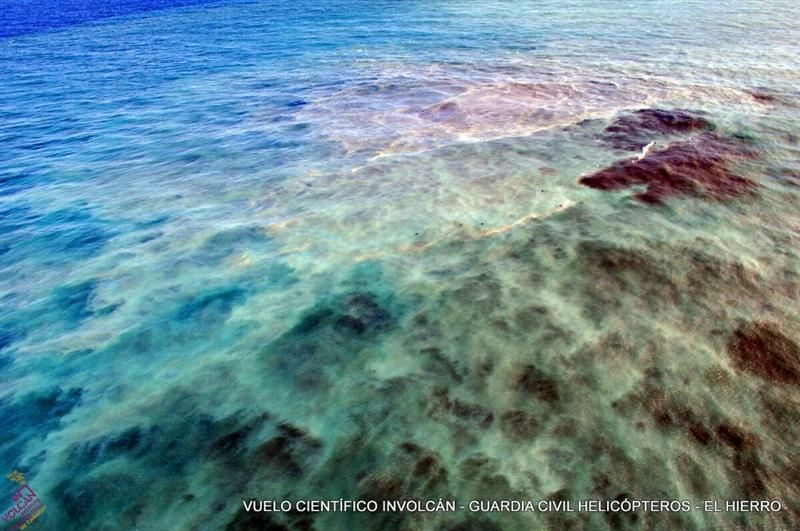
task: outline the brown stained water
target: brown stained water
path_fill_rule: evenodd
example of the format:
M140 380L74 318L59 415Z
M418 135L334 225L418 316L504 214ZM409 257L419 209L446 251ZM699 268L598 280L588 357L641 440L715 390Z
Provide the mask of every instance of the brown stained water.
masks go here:
M2 407L8 426L0 451L3 467L24 469L47 506L52 529L794 529L800 525L800 118L799 8L792 2L664 2L637 5L583 2L570 13L557 1L524 8L512 3L443 2L435 6L310 9L301 14L279 2L238 4L65 30L50 37L73 51L118 39L135 48L157 33L165 38L148 48L175 77L143 88L144 100L126 99L136 87L112 79L121 100L103 92L105 76L135 68L149 83L151 57L104 56L93 88L85 88L83 62L44 53L63 73L58 90L99 91L107 98L35 99L17 113L40 130L9 120L6 141L16 143L14 126L41 143L21 146L3 161L8 169L52 179L2 196L8 234L43 220L3 250ZM247 513L240 501L330 499L572 500L781 500L781 512L491 513ZM77 150L36 115L67 122L76 108L93 138ZM44 79L36 68L16 64L2 111ZM10 41L2 61L38 43L32 36ZM205 53L175 58L174 42L191 42ZM197 43L195 28L206 28L210 40ZM390 15L396 21L395 34L381 22ZM275 29L272 16L293 21Z

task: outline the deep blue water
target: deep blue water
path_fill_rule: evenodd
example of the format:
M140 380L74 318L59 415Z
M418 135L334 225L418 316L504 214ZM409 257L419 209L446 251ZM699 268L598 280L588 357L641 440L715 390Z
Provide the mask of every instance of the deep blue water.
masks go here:
M367 1L0 2L0 472L22 471L48 508L31 529L249 529L271 524L293 529L618 528L795 527L800 364L799 301L800 52L796 2L658 0L653 2ZM787 509L777 514L702 513L647 515L504 513L262 515L242 512L242 499L545 499L611 499L621 496L642 499L781 499ZM638 143L654 142L653 155L701 153L660 167L659 205L640 201L646 182L599 191L580 184L580 177L639 157ZM702 124L701 131L639 127L631 150L609 142L609 130L643 109L680 110ZM712 181L680 180L709 167ZM725 142L739 147L735 157L713 151ZM0 489L0 510L12 487Z
M111 17L136 14L156 10L211 3L214 0L146 0L142 1L116 0L86 1L38 0L9 1L5 0L0 3L0 37L8 37L56 29L77 24L89 23Z

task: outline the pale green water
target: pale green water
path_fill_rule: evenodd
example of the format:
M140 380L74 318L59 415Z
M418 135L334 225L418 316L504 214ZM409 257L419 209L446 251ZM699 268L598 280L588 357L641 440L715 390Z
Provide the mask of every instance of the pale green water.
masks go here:
M780 499L784 509L777 514L713 513L447 514L273 516L272 523L313 529L564 528L794 528L799 520L798 385L742 370L731 356L733 337L749 322L765 322L800 343L798 178L800 174L797 9L791 2L656 2L626 5L584 1L576 5L447 2L434 5L348 2L299 7L279 2L229 3L152 12L0 40L0 114L2 197L0 356L3 470L23 469L49 509L35 525L55 529L180 529L260 528L269 516L241 512L241 499L360 498L546 499ZM734 169L757 184L756 192L721 201L678 195L654 207L632 199L636 188L607 192L578 185L577 179L637 153L610 149L601 133L615 118L640 108L701 110L721 137L744 137L758 154ZM656 150L695 133L658 135ZM732 444L726 426L751 434Z

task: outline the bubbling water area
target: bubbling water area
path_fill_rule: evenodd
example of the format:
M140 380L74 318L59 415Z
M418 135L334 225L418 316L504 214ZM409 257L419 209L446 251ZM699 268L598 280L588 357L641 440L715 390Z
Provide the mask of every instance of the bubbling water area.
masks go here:
M648 3L562 2L291 2L266 0L168 4L73 14L43 29L8 14L0 42L0 460L2 471L23 470L48 508L37 524L56 529L607 529L795 528L800 520L800 260L800 52L795 2L657 0ZM781 500L780 512L526 512L268 513L243 511L242 500L391 500Z

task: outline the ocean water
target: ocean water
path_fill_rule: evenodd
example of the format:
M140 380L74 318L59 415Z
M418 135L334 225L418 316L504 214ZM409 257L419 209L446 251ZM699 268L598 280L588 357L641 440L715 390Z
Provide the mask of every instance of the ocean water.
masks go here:
M656 0L648 2L374 1L68 2L0 1L0 472L22 471L47 508L31 529L482 529L562 528L593 529L796 528L800 519L800 146L800 6L788 0ZM551 513L245 513L241 500L325 499L586 500L781 500L781 512Z

